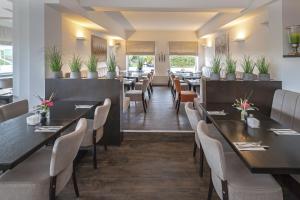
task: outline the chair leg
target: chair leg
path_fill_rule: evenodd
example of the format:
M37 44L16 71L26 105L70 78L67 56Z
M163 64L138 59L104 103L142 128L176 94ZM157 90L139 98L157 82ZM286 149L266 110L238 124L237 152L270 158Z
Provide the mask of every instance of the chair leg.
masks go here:
M76 196L77 197L79 197L80 196L78 187L77 182L76 174L75 169L75 162L73 165L73 170L72 175L73 185Z
M153 92L153 87L152 83L150 83L150 88L152 94Z
M55 200L56 198L56 176L52 176L54 177L50 177L50 181L49 196L49 200Z
M195 157L197 148L197 146L196 142L194 142L193 155L193 157Z
M96 132L94 129L93 134L93 163L94 169L97 169L97 151L96 148L97 150L96 145Z
M178 100L178 101L177 114L179 113L180 105L180 100Z
M199 153L200 151L199 156L200 156L199 159L199 176L202 177L203 177L204 165L203 167L204 163L204 154L201 144L200 146L200 150Z
M147 88L147 92L148 92L149 99L151 99L151 93L149 88Z
M227 181L222 180L222 194L223 198L221 199L225 200L229 200L228 193L228 186Z
M212 196L212 195L214 188L211 175L210 176L210 180L208 192L208 196L207 200L211 200Z

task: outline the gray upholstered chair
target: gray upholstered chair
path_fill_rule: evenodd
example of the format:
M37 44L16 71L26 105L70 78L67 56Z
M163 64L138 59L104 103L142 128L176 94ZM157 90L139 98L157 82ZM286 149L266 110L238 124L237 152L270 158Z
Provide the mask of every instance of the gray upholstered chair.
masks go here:
M79 197L79 193L77 185L73 162L78 152L81 143L87 128L87 123L86 119L80 119L75 130L71 133L62 136L57 139L54 144L53 149L44 148L35 153L14 168L1 175L0 180L0 199L13 200L25 199L36 200L47 199L54 200L56 195L60 193L67 184L72 176L76 196Z
M4 105L0 107L0 121L2 116L3 121L11 119L27 113L28 113L28 100L22 100L20 101L19 101Z
M95 109L94 118L93 120L88 120L88 128L87 133L84 138L81 144L81 147L89 147L93 146L93 165L96 170L97 167L97 155L96 146L99 141L103 138L104 131L103 131L105 123L106 123L108 115L110 110L111 104L111 100L108 98L106 98L103 105L99 106ZM105 150L107 150L107 141L102 141L104 142Z
M143 105L144 112L146 113L147 103L145 97L145 93L147 89L148 85L148 79L144 79L143 82L142 87L138 90L130 90L125 93L125 96L130 98L130 101L141 101Z
M187 102L185 105L185 110L189 121L192 128L195 133L194 147L193 151L193 155L195 158L197 148L198 146L199 152L200 164L199 173L202 178L203 175L203 158L204 160L203 151L201 145L200 140L197 134L197 125L200 120L203 120L203 113L198 111L194 109L193 104L192 102ZM212 137L216 139L221 142L225 152L230 152L234 151L232 149L218 131L214 126L213 124L207 124L207 125L209 132L210 137Z
M209 188L208 199L211 199L213 189L215 189L219 197L224 200L282 200L283 198L282 190L280 186L271 175L263 174L252 174L249 170L245 165L235 153L224 153L222 145L219 141L209 136L208 133L209 131L207 125L204 121L199 121L197 128L197 133L200 139L201 144L209 166L211 170L211 178Z

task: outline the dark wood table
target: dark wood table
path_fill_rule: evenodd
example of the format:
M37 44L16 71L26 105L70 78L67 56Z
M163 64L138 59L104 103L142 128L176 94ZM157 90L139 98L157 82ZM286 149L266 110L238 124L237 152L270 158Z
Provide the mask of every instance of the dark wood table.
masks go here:
M233 108L231 104L203 104L195 103L197 108L203 110L208 120L212 122L219 131L252 173L264 173L276 175L293 174L300 174L300 156L299 151L300 147L300 136L290 136L276 135L268 129L273 128L288 128L281 125L277 122L262 114L258 111L249 111L249 113L254 115L254 117L260 120L260 128L254 129L246 126L244 122L241 119L240 113L237 109ZM270 147L265 151L240 151L235 148L233 142L238 142L241 141L254 142L262 141L262 144ZM228 114L224 116L209 115L206 111L214 111L217 110L223 110Z
M0 170L7 170L12 168L27 158L36 151L48 143L56 138L64 131L82 117L91 118L93 115L94 110L96 106L101 104L101 102L89 101L58 101L60 102L55 102L55 106L51 108L50 113L50 119L47 123L47 125L58 126L63 126L63 128L57 132L47 133L38 133L34 132L36 126L31 126L27 125L26 120L28 116L32 115L32 113L25 114L13 119L0 123ZM75 109L75 105L93 105L93 107L89 109Z

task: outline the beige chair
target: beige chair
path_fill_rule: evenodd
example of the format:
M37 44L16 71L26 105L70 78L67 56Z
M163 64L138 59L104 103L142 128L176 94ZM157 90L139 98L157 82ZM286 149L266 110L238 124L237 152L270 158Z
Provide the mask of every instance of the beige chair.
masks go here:
M111 99L107 98L102 106L98 106L95 111L93 120L88 120L88 128L87 133L84 138L81 144L81 147L89 147L93 146L93 164L95 170L97 167L97 154L96 147L97 143L103 138L104 131L103 133L104 126L107 120L111 105ZM102 141L104 142L105 150L107 150L107 141Z
M0 180L0 199L7 200L18 200L22 199L31 200L41 200L47 199L54 200L57 195L62 191L72 176L75 193L77 197L79 197L79 193L77 185L73 162L78 152L81 143L87 128L87 123L86 119L80 119L74 132L59 137L55 142L52 150L47 148L42 149L32 155L14 168L1 175Z
M204 157L203 152L199 138L197 134L197 126L199 121L204 119L203 114L193 108L193 103L189 102L185 104L185 110L189 121L192 128L195 133L194 147L193 151L193 155L195 158L197 147L199 150L199 159L200 163L199 168L199 174L202 178L204 168L204 166L203 168L204 162L203 163ZM226 141L214 126L213 124L207 124L207 125L209 132L209 136L214 138L221 142L225 152L230 152L234 151L232 149Z
M11 119L27 113L28 113L29 108L28 104L28 100L22 100L20 101L19 101L4 105L0 107L0 119L1 121L1 117L3 121Z
M142 86L140 90L130 90L125 93L125 96L130 98L130 101L141 101L143 105L144 113L146 113L147 103L145 97L145 93L147 89L148 79L144 79L143 82Z
M219 197L223 200L282 200L283 198L282 190L280 186L271 175L263 174L252 174L249 170L245 165L235 153L224 153L222 145L219 141L209 136L208 133L209 131L206 122L200 121L197 127L197 133L209 166L211 170L211 178L209 187L208 200L212 199L211 198L213 189L215 189Z
M142 79L135 83L135 89L137 90L141 90L143 86L143 81L146 80L147 80L147 86L146 91L147 89L149 99L151 99L151 74L149 73L146 75L148 76L142 77Z

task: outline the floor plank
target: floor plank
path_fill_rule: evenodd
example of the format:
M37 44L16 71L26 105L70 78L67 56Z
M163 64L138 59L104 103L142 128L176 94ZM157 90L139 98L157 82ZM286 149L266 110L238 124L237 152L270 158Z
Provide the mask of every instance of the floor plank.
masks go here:
M79 187L81 194L81 199L86 200L100 199L119 200L131 200L140 199L151 200L155 199L174 200L193 200L206 199L207 194L208 176L208 170L206 166L205 178L200 178L198 174L198 159L192 158L193 134L189 133L126 133L124 142L121 147L109 147L109 151L105 152L102 147L99 147L99 169L96 170L92 169L92 158L91 154L87 154L81 161L77 170ZM74 191L71 182L58 198L66 200L75 199Z
M186 130L190 131L191 129L190 125L186 116L184 109L184 105L182 103L180 111L178 115L176 113L174 104L172 96L169 88L165 86L158 86L154 87L154 91L152 97L148 102L148 107L146 115L143 111L143 107L142 104L138 102L135 105L135 102L131 102L130 110L122 116L122 130Z

